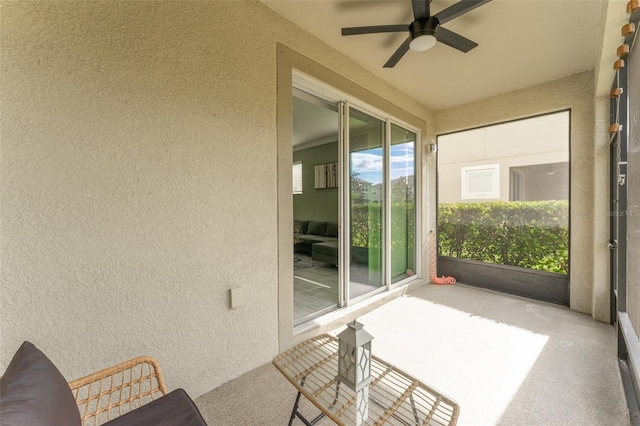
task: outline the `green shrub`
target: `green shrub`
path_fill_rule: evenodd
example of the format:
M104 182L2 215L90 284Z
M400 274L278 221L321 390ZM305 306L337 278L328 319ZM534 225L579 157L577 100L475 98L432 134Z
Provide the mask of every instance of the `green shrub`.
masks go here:
M351 210L352 236L352 245L356 247L380 248L380 239L382 231L382 205L378 203L367 203L365 204L357 204L353 205Z
M378 203L368 203L366 204L357 204L352 206L351 214L352 230L352 245L358 247L381 248L382 222L382 204ZM391 208L391 220L392 249L402 249L413 250L415 245L415 208L414 203L392 203ZM375 224L373 228L370 225Z
M456 257L559 273L568 274L568 200L554 201L468 203L440 204L438 221L439 255Z

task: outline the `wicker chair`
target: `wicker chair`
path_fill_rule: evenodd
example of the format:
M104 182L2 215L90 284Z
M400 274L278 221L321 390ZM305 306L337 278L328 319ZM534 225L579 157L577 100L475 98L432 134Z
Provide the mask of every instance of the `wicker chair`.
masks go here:
M141 356L80 378L69 383L78 406L83 426L97 426L165 395L167 391L158 362L151 357Z
M151 357L142 356L99 371L69 383L45 354L26 340L15 354L0 380L0 418L8 424L25 424L92 426L104 425L115 426L206 426L207 424L189 395L181 388L168 392L157 361Z

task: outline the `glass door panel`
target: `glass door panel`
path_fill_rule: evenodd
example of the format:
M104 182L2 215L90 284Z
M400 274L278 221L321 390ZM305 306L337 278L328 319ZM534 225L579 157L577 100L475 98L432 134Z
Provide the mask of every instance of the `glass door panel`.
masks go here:
M299 325L339 308L340 284L339 263L340 251L338 230L339 204L339 147L340 121L338 103L330 102L300 90L293 89L293 219L294 315L294 325Z
M390 175L391 207L390 211L391 241L391 284L395 283L414 275L416 270L416 215L415 202L416 198L415 189L415 148L416 134L393 124L391 124L391 141L389 161Z
M349 299L354 299L376 290L384 286L383 255L384 250L383 231L385 195L384 190L384 163L383 159L386 122L356 110L350 108L348 125L349 143L349 203L350 231L348 237L350 254L349 265Z

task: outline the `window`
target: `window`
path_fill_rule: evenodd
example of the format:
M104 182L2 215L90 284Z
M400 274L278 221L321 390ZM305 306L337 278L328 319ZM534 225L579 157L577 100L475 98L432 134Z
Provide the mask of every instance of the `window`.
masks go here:
M510 189L510 194L509 201L530 201L553 200L565 200L569 198L569 162L539 164L510 167L510 177L509 181Z
M461 199L496 199L500 198L500 169L499 164L484 165L467 167L461 167L462 194Z
M302 177L302 162L293 162L293 194L302 194L303 190Z

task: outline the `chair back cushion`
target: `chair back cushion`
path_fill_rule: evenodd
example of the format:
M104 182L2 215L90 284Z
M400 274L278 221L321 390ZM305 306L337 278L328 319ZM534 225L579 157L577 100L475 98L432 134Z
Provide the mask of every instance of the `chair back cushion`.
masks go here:
M151 402L113 419L102 425L105 426L170 426L208 426L197 407L188 395L183 389L177 389Z
M21 426L25 425L34 426L81 426L81 421L79 412L71 390L66 380L52 362L38 349L32 344L25 341L15 354L0 381L0 418L3 426Z

